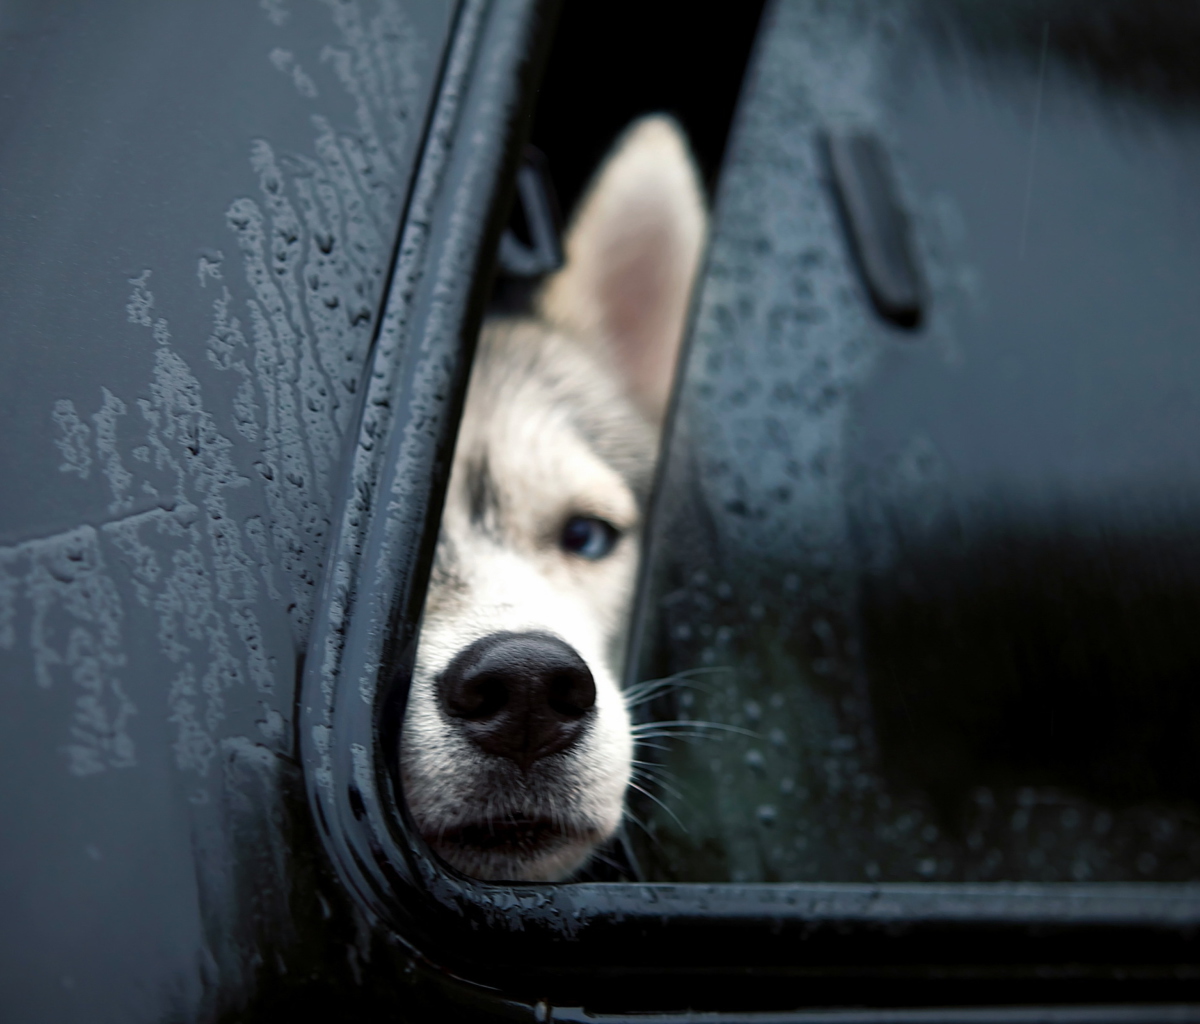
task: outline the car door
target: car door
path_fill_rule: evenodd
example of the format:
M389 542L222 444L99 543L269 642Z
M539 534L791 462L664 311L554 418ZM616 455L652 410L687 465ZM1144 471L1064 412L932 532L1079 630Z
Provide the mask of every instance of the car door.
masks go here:
M0 12L2 313L3 500L0 505L0 655L3 667L0 1016L16 1021L209 1019L252 1012L284 976L354 980L365 955L343 896L323 878L307 815L297 742L297 679L331 573L330 546L343 529L350 468L363 465L384 392L435 322L444 346L474 334L479 253L491 253L520 147L519 123L548 23L532 3L264 2L187 4L6 3Z

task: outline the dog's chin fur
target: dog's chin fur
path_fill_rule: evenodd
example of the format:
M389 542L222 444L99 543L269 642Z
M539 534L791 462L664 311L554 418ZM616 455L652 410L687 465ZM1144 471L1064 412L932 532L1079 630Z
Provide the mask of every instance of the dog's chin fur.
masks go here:
M429 821L424 834L432 849L451 866L478 879L497 881L560 881L578 870L613 832L620 818L620 804L604 820L584 812L568 799L546 799L562 787L562 778L545 771L523 778L516 772L496 774L509 775L508 786L485 784L484 788L493 794L504 793L506 799L493 799L484 816L478 816L478 803L466 803L459 814L438 821L436 833Z
M594 833L576 834L557 831L549 825L543 826L552 837L544 841L498 843L495 848L471 844L473 836L462 839L454 838L430 844L433 850L452 867L463 873L484 881L558 882L570 877L590 859L595 848L605 837Z
M613 832L620 820L620 795L608 797L608 807L598 806L598 801L574 801L564 789L564 779L574 774L566 756L558 755L526 772L499 763L480 770L473 783L481 799L467 799L454 811L443 806L439 814L424 816L420 829L433 850L450 865L463 873L485 880L560 881L576 871Z
M567 238L568 265L548 283L535 315L486 323L480 339L455 453L401 740L400 763L405 799L422 836L444 861L466 874L489 880L555 881L570 877L619 826L632 770L633 746L629 716L618 682L639 548L639 531L656 453L657 435L706 222L698 179L677 126L665 118L647 118L631 129L602 169ZM536 633L564 643L586 663L595 686L595 703L574 743L523 767L474 743L444 707L438 684L458 653L476 642L500 633ZM562 548L563 526L574 516L603 519L620 535L610 554L590 560Z

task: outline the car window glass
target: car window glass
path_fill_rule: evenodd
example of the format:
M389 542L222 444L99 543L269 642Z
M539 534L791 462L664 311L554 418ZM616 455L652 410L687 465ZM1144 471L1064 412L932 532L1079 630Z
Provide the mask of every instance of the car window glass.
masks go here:
M1200 582L1200 352L1193 327L1200 319L1200 126L1193 52L1198 20L1192 5L1072 2L825 4L779 4L746 93L719 189L711 251L666 447L635 635L631 681L668 680L640 705L644 790L632 799L629 841L643 877L679 881L1182 881L1200 874L1200 760L1197 755ZM917 279L917 309L898 317L870 257L895 215ZM854 168L883 176L882 207L855 214Z

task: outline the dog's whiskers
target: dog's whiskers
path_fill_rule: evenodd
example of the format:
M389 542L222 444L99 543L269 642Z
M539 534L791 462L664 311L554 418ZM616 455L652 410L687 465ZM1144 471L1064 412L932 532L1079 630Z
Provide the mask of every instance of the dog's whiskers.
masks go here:
M690 831L674 811L662 800L648 790L634 782L630 781L630 787L641 793L660 807L673 819L686 834L690 835Z
M684 719L683 720L655 721L636 724L631 727L631 732L636 740L643 737L658 738L668 738L676 735L689 734L703 735L705 730L730 733L755 738L761 738L757 732L738 726L723 723Z
M674 773L664 765L656 761L648 761L635 759L631 761L635 773L640 771L645 773L656 772L664 776L674 777Z
M639 773L636 769L633 774L633 778L656 786L662 790L668 795L680 801L684 799L682 792L675 786L660 776L656 776L648 773Z
M643 749L667 752L671 750L670 746L660 743L656 743L649 739L642 737L635 737L636 749Z
M606 865L618 872L625 873L625 865L599 851L592 853L592 859Z
M645 835L661 853L666 853L665 848L656 834L637 816L630 811L626 802L622 819L623 823L627 821L639 827Z
M631 685L623 691L627 708L631 710L654 699L670 690L685 688L711 694L712 688L689 681L696 675L708 675L731 670L724 667L701 667L682 671L666 677L642 681Z

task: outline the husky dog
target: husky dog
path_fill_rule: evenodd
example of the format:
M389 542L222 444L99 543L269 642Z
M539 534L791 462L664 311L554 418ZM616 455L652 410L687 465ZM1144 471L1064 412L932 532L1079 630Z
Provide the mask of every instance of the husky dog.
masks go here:
M544 284L531 316L491 320L482 331L457 444L401 741L400 761L407 806L427 843L451 866L481 879L551 881L569 877L620 824L633 755L630 719L619 684L643 512L689 298L707 227L699 180L680 129L669 117L650 116L632 124L598 171L567 233L565 266Z

